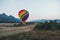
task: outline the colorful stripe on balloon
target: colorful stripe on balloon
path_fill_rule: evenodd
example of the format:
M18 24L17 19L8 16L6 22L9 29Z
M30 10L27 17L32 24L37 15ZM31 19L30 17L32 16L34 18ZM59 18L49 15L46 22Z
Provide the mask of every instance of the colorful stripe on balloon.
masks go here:
M19 11L18 15L21 19L24 23L27 19L28 19L29 15L28 11L24 10L20 10L22 11Z
M21 18L23 19L21 20L25 22L28 18L29 14L27 14L23 16L25 17Z

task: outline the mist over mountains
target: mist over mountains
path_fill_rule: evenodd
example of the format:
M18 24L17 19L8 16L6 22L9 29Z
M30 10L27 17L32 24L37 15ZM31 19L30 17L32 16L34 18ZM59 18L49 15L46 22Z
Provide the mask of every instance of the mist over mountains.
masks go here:
M37 20L33 20L29 22L44 22L42 23L47 22L48 22L56 20L56 22L60 22L60 19L49 20L47 19L41 19Z
M20 23L21 22L20 19L16 18L11 15L9 15L9 16L4 13L3 13L1 14L0 15L0 23ZM52 20L42 19L37 20L39 19L30 21L28 22L48 22ZM57 22L60 22L60 19L56 19Z
M9 15L9 16L4 13L2 14L0 14L0 23L17 23L21 21L17 18L16 18L11 15Z

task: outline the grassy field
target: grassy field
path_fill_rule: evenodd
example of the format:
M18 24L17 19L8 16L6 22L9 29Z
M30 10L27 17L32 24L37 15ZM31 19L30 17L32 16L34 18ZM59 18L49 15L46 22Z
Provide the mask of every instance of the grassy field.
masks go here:
M30 31L25 30L28 32L22 32L18 34L11 36L0 38L0 40L60 40L60 23L58 23L55 21L50 21L52 22L47 23L49 22L42 23L38 23L38 24L34 26L36 28L32 28L34 29ZM29 28L30 30L29 26L30 27L33 27L31 26L30 25L26 27L28 27L27 29ZM16 25L15 24L15 26L16 26ZM15 33L14 32L14 34L15 34Z
M4 37L11 36L21 33L30 31L36 26L34 25L26 25L28 26L18 27L0 27L0 37Z
M51 30L34 30L36 31L32 31L21 33L17 35L6 37L0 38L0 40L60 40L60 30L53 31Z

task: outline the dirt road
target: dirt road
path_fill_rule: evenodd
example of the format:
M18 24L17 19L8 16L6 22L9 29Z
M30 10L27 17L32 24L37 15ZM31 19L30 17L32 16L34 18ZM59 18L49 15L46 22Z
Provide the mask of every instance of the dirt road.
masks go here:
M20 27L1 27L0 30L0 37L4 37L7 36L5 37L14 35L24 32L31 31L35 26L36 25L26 25L28 26Z

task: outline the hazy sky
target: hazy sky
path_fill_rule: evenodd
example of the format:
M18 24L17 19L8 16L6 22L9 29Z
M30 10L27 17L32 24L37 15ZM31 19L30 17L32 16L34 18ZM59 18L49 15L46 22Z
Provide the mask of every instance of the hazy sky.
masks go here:
M60 19L60 1L58 0L0 0L0 15L2 13L6 13L8 15L12 15L17 18L20 18L18 16L18 12L22 9L26 9L29 13L30 15L27 21L31 20L42 19Z

